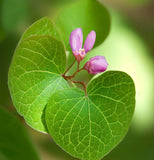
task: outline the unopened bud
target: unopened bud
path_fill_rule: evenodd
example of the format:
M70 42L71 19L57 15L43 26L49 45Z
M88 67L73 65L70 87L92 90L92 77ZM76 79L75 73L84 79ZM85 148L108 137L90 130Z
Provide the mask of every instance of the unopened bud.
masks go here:
M88 71L90 74L94 74L94 75L98 73L104 72L107 68L108 64L105 58L106 57L100 56L96 56L94 57L93 57L87 62L86 63L84 66L84 69Z

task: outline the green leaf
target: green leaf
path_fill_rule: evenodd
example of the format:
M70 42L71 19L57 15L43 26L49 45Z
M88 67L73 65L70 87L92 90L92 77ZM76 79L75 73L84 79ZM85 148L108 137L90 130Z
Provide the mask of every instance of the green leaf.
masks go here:
M137 32L127 24L124 19L122 15L116 12L111 10L112 28L110 34L107 38L103 44L87 53L85 58L81 62L81 67L92 57L99 55L105 56L108 63L108 70L119 70L128 73L133 79L135 83L136 91L136 102L137 100L133 124L136 130L142 131L149 130L154 124L154 117L152 111L154 107L154 102L153 98L154 92L154 70L153 72L154 65L152 57L149 54L148 50L145 44L136 33ZM83 72L83 74L77 74L82 77L79 78L85 79L83 77L87 78L88 72ZM153 33L153 39L154 37L154 31Z
M0 159L3 160L28 160L38 160L40 159L25 129L18 119L16 119L16 118L6 111L4 109L0 108Z
M86 94L81 90L76 88L71 89L65 89L54 94L51 98L47 106L45 114L46 116L45 118L49 132L57 144L59 144L65 151L69 153L73 156L85 160L98 160L102 158L114 148L124 137L127 131L131 121L133 115L135 104L135 89L134 84L131 78L126 73L118 71L109 71L96 78L91 81L87 88L88 97L84 95Z
M55 19L56 26L58 27L63 38L65 46L67 50L70 50L69 41L69 36L71 32L75 29L79 27L82 28L84 37L84 41L86 37L91 30L95 30L96 32L97 37L96 39L95 46L97 46L103 42L107 36L109 32L110 26L110 17L108 12L104 6L97 1L95 0L80 0L78 1L66 6L66 8L62 9L58 15Z
M48 17L45 17L41 18L41 19L37 21L28 28L23 35L20 41L22 41L22 40L31 36L42 35L50 35L54 37L58 40L62 41L62 38L59 33L54 23L55 22L52 22Z
M68 86L67 82L62 78L61 74L64 72L66 64L66 59L64 47L62 43L54 38L50 36L33 36L22 41L16 50L13 59L9 72L8 78L8 82L10 91L14 105L18 111L25 119L28 124L35 129L46 133L46 129L44 119L44 109L50 97L54 92L64 88L67 88Z

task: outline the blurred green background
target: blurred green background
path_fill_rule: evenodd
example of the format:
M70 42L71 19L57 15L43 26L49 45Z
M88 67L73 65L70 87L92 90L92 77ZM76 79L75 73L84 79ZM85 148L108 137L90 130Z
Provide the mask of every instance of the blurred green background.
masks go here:
M124 140L112 151L103 159L108 160L154 160L154 1L150 0L100 0L100 2L106 6L111 16L111 30L109 35L102 45L93 51L99 52L101 47L103 54L107 59L109 63L109 67L108 70L121 70L126 72L131 75L134 80L136 87L136 107L134 117L129 130ZM21 127L24 133L19 134L20 138L18 138L19 142L10 140L9 143L14 143L16 144L11 146L16 150L20 148L26 149L30 145L36 153L28 159L39 159L37 155L38 153L42 160L75 160L54 143L49 135L43 134L36 131L26 125L22 117L19 116L12 104L7 85L7 75L12 56L18 42L25 29L38 19L44 16L48 16L53 17L59 8L64 5L73 1L74 0L1 0L0 3L0 107L3 108L0 112L1 113L7 110L5 118L0 114L1 124L0 137L5 136L6 140L8 140L7 136L14 138L12 135L16 135L18 137L19 130L15 123L10 123L14 118L16 123L23 123L19 128ZM0 144L0 160L4 160L21 159L21 157L12 157L7 155L13 155L12 150L7 150L7 144L4 146L1 139ZM21 139L25 137L25 133L29 140L30 139L26 146ZM1 126L9 123L11 127L9 131ZM30 149L23 153L23 157L25 154L31 154ZM10 118L7 119L7 113ZM4 131L8 133L6 135Z

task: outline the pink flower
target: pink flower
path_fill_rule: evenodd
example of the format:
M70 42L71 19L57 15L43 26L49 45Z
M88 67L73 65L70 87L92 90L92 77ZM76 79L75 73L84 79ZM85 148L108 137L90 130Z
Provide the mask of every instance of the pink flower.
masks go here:
M103 72L107 69L108 64L105 58L106 57L100 56L97 56L90 58L91 59L87 62L86 63L84 66L85 71L86 70L91 74L95 74Z
M95 31L91 31L88 35L85 41L84 46L82 49L83 40L83 36L82 29L80 28L76 28L78 29L73 30L70 36L70 45L74 56L77 60L79 62L85 57L86 53L90 51L93 47L95 42L96 36L96 35Z

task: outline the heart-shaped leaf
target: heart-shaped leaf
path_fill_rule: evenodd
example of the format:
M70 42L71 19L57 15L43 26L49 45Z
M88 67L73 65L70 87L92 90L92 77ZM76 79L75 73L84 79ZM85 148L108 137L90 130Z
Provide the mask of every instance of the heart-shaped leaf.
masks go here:
M54 94L52 96L47 106L46 111L45 117L47 125L49 132L57 144L59 144L65 151L69 153L73 156L80 158L84 160L98 160L102 158L114 148L124 137L127 131L131 121L133 115L135 104L135 89L134 84L131 78L126 73L118 71L110 71L105 73L97 78L91 81L87 88L88 97L84 95L86 94L81 90L76 88L71 89L65 89Z
M16 50L12 63L10 67L8 79L9 83L9 87L11 94L13 102L18 111L25 119L28 124L32 127L39 131L46 132L46 129L44 121L44 111L43 113L44 108L47 103L48 99L52 93L58 90L69 86L67 84L60 75L60 74L64 72L66 64L66 59L64 47L62 43L57 40L63 41L54 23L48 18L44 17L33 24L26 30L21 39ZM56 39L52 38L55 37Z
M63 44L54 38L50 36L33 36L22 41L16 50L13 59L9 72L8 81L9 87L14 105L17 109L20 114L23 115L27 123L32 127L40 131L46 132L46 129L44 125L44 109L47 103L50 96L56 91L68 87L67 82L62 78L61 74L64 72L66 64L66 59L65 52Z

